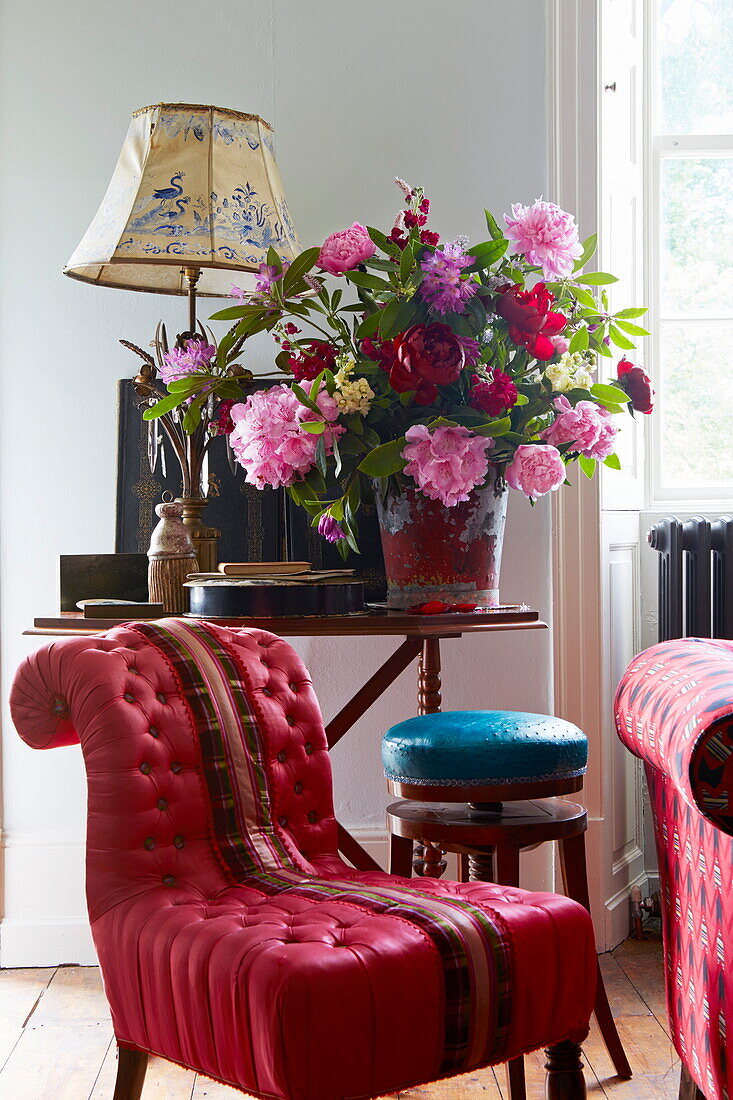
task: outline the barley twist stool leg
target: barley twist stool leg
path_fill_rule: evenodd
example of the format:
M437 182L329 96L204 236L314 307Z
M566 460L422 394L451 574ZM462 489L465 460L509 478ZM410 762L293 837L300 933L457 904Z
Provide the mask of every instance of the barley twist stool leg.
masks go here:
M581 1048L578 1044L568 1041L564 1041L544 1049L547 1059L545 1066L547 1072L546 1083L546 1100L583 1100L587 1095L581 1059Z

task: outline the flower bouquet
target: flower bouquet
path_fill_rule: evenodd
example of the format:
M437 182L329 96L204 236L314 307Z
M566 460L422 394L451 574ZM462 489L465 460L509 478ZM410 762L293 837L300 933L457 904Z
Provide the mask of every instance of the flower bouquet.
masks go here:
M427 225L430 205L422 190L398 181L405 203L389 233L356 223L284 264L272 249L261 269L255 295L215 314L213 319L235 322L205 366L197 357L180 357L168 397L144 413L150 419L180 404L190 431L207 408L213 431L223 431L249 482L259 488L282 486L309 513L322 536L338 544L343 557L358 550L355 519L364 500L376 495L392 604L406 606L437 596L451 604L495 604L507 487L523 493L532 501L560 487L572 462L591 478L598 463L620 468L614 447L620 413L651 412L653 392L644 371L623 357L610 384L595 377L598 362L613 358L612 344L627 353L647 331L636 322L646 309L633 307L611 313L605 287L617 280L610 274L584 271L596 250L595 234L581 243L573 217L548 201L513 206L502 227L487 210L488 240L472 245L463 237L445 242ZM253 392L233 378L230 352L262 329L270 331L279 346L271 388Z

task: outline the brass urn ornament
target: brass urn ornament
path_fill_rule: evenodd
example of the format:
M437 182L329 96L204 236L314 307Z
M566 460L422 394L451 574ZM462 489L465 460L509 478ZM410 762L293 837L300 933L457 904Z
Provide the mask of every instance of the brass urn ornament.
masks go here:
M159 520L152 533L148 557L149 561L148 574L149 595L150 601L162 603L167 613L180 614L188 610L188 591L183 586L188 575L198 570L197 558L189 530L182 521L183 503L173 500L172 494L166 492L161 503L154 508Z

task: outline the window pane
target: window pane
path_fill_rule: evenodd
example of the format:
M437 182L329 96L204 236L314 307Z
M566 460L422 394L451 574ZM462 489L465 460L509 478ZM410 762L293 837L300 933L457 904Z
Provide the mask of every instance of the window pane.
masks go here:
M728 351L733 341L733 325L680 325L664 324L661 328L660 424L662 483L665 488L714 485L733 482L733 357Z
M660 132L668 134L721 134L733 132L733 3L729 0L659 0Z
M661 160L661 316L733 316L733 168L733 158L675 157Z

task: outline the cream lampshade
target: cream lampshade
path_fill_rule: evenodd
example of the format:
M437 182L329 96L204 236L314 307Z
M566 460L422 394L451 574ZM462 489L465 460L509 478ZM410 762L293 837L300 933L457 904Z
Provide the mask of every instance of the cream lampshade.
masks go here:
M284 261L291 261L301 248L290 217L274 155L271 126L257 116L211 106L184 104L157 104L135 112L107 192L95 217L63 272L71 277L104 286L171 294L192 294L193 285L201 296L228 296L234 283L245 291L253 289L257 272L271 246Z

